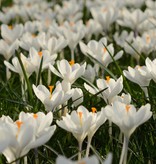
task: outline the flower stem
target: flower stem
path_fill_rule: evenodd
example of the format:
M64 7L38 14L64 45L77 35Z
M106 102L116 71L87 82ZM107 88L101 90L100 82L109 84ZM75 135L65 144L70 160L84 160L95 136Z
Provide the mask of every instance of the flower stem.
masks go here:
M79 149L78 156L78 160L81 160L81 156L82 146L82 141L79 141Z
M71 60L72 60L76 59L74 57L74 50L72 48L71 53Z
M90 156L89 155L90 147L92 139L92 136L87 138L89 139L88 140L86 152L86 157Z
M128 137L124 136L124 141L122 149L122 154L121 152L120 160L119 164L126 164L127 160L127 156L128 146L129 138Z

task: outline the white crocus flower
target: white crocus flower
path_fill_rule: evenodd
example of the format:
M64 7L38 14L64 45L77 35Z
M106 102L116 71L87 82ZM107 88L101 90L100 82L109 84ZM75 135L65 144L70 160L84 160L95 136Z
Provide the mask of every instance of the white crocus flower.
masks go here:
M15 57L12 59L12 63L11 65L8 61L4 61L4 63L6 66L7 67L12 71L17 73L22 77L20 78L24 78L24 76L21 66L17 57ZM34 71L34 67L31 63L29 59L30 58L25 57L22 53L20 54L21 60L22 62L26 72L29 77Z
M86 153L86 157L90 156L89 155L90 147L92 139L94 135L101 125L104 124L107 119L103 113L102 111L98 111L98 113L95 107L93 107L91 108L92 112L90 112L90 113L92 117L92 124L89 130L88 131L88 135L87 133L88 139Z
M155 58L152 62L148 57L145 62L146 62L146 65L147 69L151 75L151 77L156 83L156 60Z
M96 74L96 66L92 67L89 63L87 66L84 74L83 77L88 80L92 83L94 82Z
M15 40L20 38L23 32L23 25L21 24L19 24L14 27L3 24L2 23L1 29L1 33L2 37L7 43L12 44Z
M62 156L58 156L56 160L56 164L99 164L99 162L96 156L92 156L90 157L84 158L78 161L73 161L69 159L67 159L67 158Z
M70 115L67 112L66 116L62 116L62 120L58 121L58 120L56 121L58 125L59 126L67 131L72 133L73 135L77 140L79 144L79 156L78 158L80 161L81 157L81 152L83 140L85 139L88 133L88 131L92 125L92 117L88 110L84 107L83 106L79 106L77 110L78 111L72 111Z
M31 145L32 148L37 147L38 147L44 144L50 139L54 132L56 128L56 125L50 126L53 120L53 116L52 112L47 113L46 116L43 112L33 113L29 113L21 112L19 115L19 120L20 120L24 121L30 117L31 118L35 120L34 124L33 125L35 129L35 140Z
M96 87L92 87L85 83L84 85L85 89L91 93L91 94L95 94L101 91L103 92L101 93L99 93L98 96L104 99L107 104L110 104L115 96L121 92L123 88L123 80L122 76L118 79L116 81L112 78L111 78L108 76L106 76L106 80L102 79L97 79L96 84L97 82L97 89ZM102 91L103 90L105 91Z
M98 158L94 155L90 157L86 157L82 159L77 161L73 161L69 159L66 158L66 157L59 155L56 160L56 164L63 164L61 163L68 164L99 164L99 162ZM101 163L104 164L112 164L112 155L110 152L107 156L107 158Z
M31 47L33 47L37 50L39 51L40 49L40 44L39 44L37 36L28 32L24 33L20 39L20 47L25 50L28 51L29 51Z
M70 99L72 95L72 91L71 89L67 91L64 90L65 86L66 87L68 88L68 84L70 83L62 83L58 82L56 85L56 87L52 93L52 91L54 86L49 86L49 90L43 85L38 85L37 88L34 84L33 87L33 89L35 94L40 101L44 104L45 108L47 111L51 111L55 110L58 106L63 104L68 100Z
M42 71L47 68L48 68L49 64L54 64L55 60L57 56L57 54L50 55L50 52L47 50L39 51L39 52L34 48L32 47L31 49L30 47L29 54L30 61L35 68L36 73L38 73L40 66L41 62L41 58L43 58L42 67Z
M113 98L112 101L112 102L117 101L127 104L130 104L131 102L131 96L128 92L128 94L122 93L121 97L120 95L119 97L118 95Z
M10 135L12 138L12 140L8 147L1 153L6 157L6 158L9 163L27 154L31 148L30 148L32 143L35 141L34 134L34 130L35 130L33 126L34 122L32 119L27 119L26 122L21 122L23 121L18 120L15 122L12 121L11 123L10 120L7 124L9 129Z
M57 61L57 65L58 71L51 65L49 65L50 70L55 74L60 77L64 80L71 83L72 84L80 77L84 74L85 70L86 64L85 62L82 66L80 64L76 63L74 63L73 59L70 63L66 60L64 59L60 61Z
M7 121L9 121L9 118L7 118L3 115L0 119L0 135L1 133L0 138L0 153L2 153L2 151L3 151L8 147L12 140L12 135L11 137L10 132L8 126Z
M114 123L120 127L120 129L124 135L124 140L123 149L120 160L120 164L124 161L124 163L126 163L127 157L128 144L130 136L134 132L136 128L148 120L152 116L152 112L150 110L151 107L150 104L146 104L145 106L139 107L141 108L137 110L133 105L129 105L122 103L118 101L116 101L111 104L113 105L108 105L104 108L102 109L107 118Z
M82 42L80 42L80 46L81 50L85 55L89 55L97 60L104 66L106 67L112 62L113 62L112 56L115 59L113 60L117 60L122 57L123 53L123 51L119 51L115 56L114 51L114 49L113 44L111 44L107 45L107 39L105 38L103 38L98 42L94 40L90 40L88 44L86 45Z
M73 89L72 98L73 104L75 107L82 103L84 98L83 97L83 93L81 89L79 88L75 88Z
M19 115L19 119L16 121L14 123L10 117L3 116L3 122L5 122L6 126L6 127L9 131L9 134L11 138L11 141L6 149L2 152L3 154L6 158L8 162L11 162L25 155L29 152L29 150L40 146L44 144L50 139L54 132L56 128L56 125L52 126L50 126L52 122L53 118L52 113L48 113L47 115L43 114L45 113L39 112L35 114L31 113L27 113L21 112Z
M104 6L100 7L97 7L91 8L91 13L93 17L96 21L100 23L105 32L107 32L109 29L111 24L116 21L116 20L118 16L118 12L117 8L112 7L106 8L108 7L103 7Z
M116 22L122 26L128 27L132 29L132 31L133 29L136 35L137 35L138 31L139 33L138 29L139 25L145 20L147 19L147 14L140 10L141 9L136 9L133 11L132 12L130 11L126 8L125 7L122 11L122 16L123 16L122 20L119 20Z
M42 38L38 37L38 41L40 45L42 48L42 49L47 50L49 51L51 55L52 55L59 52L64 48L66 47L68 43L63 36L60 35L58 38L53 36L54 37L49 37L51 38L47 39L45 34L44 32Z
M5 40L1 39L0 42L0 54L3 55L6 60L9 61L9 60L15 53L15 49L16 51L19 47L19 42L20 41L16 40L11 44L8 44Z
M150 81L151 79L151 75L149 71L146 66L138 66L138 65L134 68L130 67L129 65L128 70L129 71L124 70L123 72L124 76L130 80L131 81L139 85L145 93L146 97L148 97L147 88L145 87L149 86Z

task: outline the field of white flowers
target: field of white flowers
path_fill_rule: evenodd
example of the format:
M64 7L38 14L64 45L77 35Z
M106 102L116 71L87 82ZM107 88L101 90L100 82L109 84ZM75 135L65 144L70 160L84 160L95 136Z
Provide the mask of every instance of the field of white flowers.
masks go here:
M0 164L10 163L15 164L131 164L156 164L156 1L150 0L49 0L1 0L0 3Z

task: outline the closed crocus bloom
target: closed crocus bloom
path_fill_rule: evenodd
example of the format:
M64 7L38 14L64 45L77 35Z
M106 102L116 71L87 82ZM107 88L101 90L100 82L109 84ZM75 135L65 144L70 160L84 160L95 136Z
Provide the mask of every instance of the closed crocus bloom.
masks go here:
M88 91L93 94L95 94L103 90L105 90L102 93L98 94L98 96L104 99L107 104L108 102L108 104L112 102L113 97L114 97L122 91L123 87L123 80L122 76L118 79L116 81L112 78L111 78L108 76L106 76L106 80L104 79L97 79L96 84L97 82L97 87L94 87L94 88L85 83L84 86L86 89Z
M78 161L73 161L69 159L67 159L67 158L62 156L58 156L56 160L56 164L99 164L99 162L96 156L92 156L90 157L84 158Z
M66 101L70 99L72 95L72 91L71 89L67 91L64 90L65 85L67 88L68 86L67 82L66 84L58 82L56 85L56 88L52 91L54 87L55 86L49 86L49 90L43 85L38 85L37 87L34 85L33 84L33 89L38 99L40 99L40 100L44 105L47 111L52 111L57 107L60 105L64 104Z
M60 77L64 80L71 83L72 84L80 77L84 74L86 65L86 63L82 64L84 65L77 64L79 63L74 63L73 59L70 63L66 60L64 59L60 61L57 61L57 65L58 71L51 65L49 65L50 70L55 74Z
M114 60L117 60L122 57L123 53L123 51L119 51L115 56L114 51L114 49L113 44L111 44L107 45L107 39L105 38L103 38L98 42L94 40L90 40L86 46L83 42L80 42L80 46L81 50L83 53L83 54L88 55L88 54L92 57L99 61L102 65L106 67L112 62L113 62L111 55L113 56Z
M19 39L23 32L23 25L21 24L16 25L15 27L6 25L4 24L2 24L1 29L1 34L3 39L10 44L12 43L17 39Z
M84 74L83 77L88 80L92 83L94 82L96 74L96 67L94 66L93 68L89 63L87 66Z
M152 62L148 57L145 62L146 62L146 65L147 69L150 73L152 79L156 82L156 60L155 58Z
M81 157L81 152L83 140L85 139L91 126L92 126L92 117L88 110L83 106L79 106L77 110L78 111L72 111L70 115L67 112L66 116L62 116L62 120L59 121L59 120L56 121L57 125L62 128L69 132L71 132L73 135L77 140L79 144L79 153L78 158L80 161Z

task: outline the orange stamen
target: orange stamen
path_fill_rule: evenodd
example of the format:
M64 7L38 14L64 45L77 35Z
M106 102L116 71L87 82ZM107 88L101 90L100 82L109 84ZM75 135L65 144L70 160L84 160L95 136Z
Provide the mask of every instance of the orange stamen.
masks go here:
M18 128L19 130L20 128L23 123L22 121L16 121L16 124Z
M69 64L72 66L76 63L74 62L76 61L72 60L68 62L70 63Z
M108 84L110 80L110 76L106 76L106 81Z
M126 111L128 112L130 108L130 105L126 105Z
M41 58L43 54L42 51L39 51L38 54Z
M86 164L86 162L82 161L77 164Z
M75 25L75 23L74 22L70 22L70 25L71 27Z
M32 37L35 38L37 36L34 34L32 34Z
M149 34L147 37L146 35L146 43L148 43L149 44L151 39L150 38Z
M33 116L36 120L38 117L38 115L37 114L33 114Z
M48 86L49 88L50 93L52 94L52 89L53 91L54 86Z
M107 50L104 46L103 50L105 54L107 51Z
M92 112L92 113L96 113L97 111L98 110L94 107L91 108Z
M80 118L81 120L82 118L83 113L82 112L78 112L78 114Z
M7 27L11 30L14 28L12 27L14 26L10 25Z

